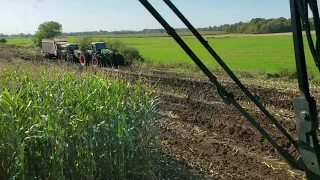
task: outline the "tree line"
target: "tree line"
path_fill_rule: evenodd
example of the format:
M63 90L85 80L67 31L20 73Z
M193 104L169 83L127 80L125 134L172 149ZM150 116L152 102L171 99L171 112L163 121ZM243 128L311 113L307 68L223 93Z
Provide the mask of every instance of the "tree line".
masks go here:
M63 35L68 36L79 36L98 35L115 34L136 34L153 33L166 33L166 30L164 29L159 28L157 29L145 29L138 31L130 30L112 31L103 31L105 30L96 31L78 32L73 32L65 33L64 31ZM175 30L179 31L186 31L189 29L185 28L180 28Z
M210 27L208 28L212 31L224 31L229 33L233 33L254 34L261 34L276 33L287 32L291 32L292 29L291 18L287 19L283 17L279 17L281 18L273 18L269 19L261 18L254 18L252 19L248 22L240 22L233 24L226 24L219 26ZM309 18L309 22L310 24L311 30L314 30L314 25L313 18Z
M283 17L278 18L272 18L268 19L262 18L254 18L247 22L240 22L232 24L226 24L218 26L212 26L201 28L197 28L197 30L202 31L221 31L229 33L255 34L279 33L284 32L291 32L292 25L291 24L291 18L287 19ZM129 30L113 31L108 31L102 30L98 31L76 32L65 32L61 35L68 36L77 36L81 35L82 36L95 35L118 34L132 34L155 33L166 33L166 29L159 28L157 29L144 29L140 31ZM8 35L0 33L0 37L31 37L34 35L21 33L18 34ZM178 32L186 32L190 30L186 28L176 28L175 30ZM309 19L311 30L314 30L314 25L313 18Z
M29 33L25 34L25 33L11 34L10 35L6 34L0 33L0 37L27 37L28 38L33 36L33 35Z
M197 30L202 31L221 31L229 33L253 34L265 34L272 33L291 32L292 25L291 22L291 18L288 19L283 17L278 18L272 18L268 19L262 18L254 18L247 22L240 22L232 24L226 24L218 26L212 26L201 28L197 28ZM73 35L91 35L114 34L128 34L151 33L166 33L166 29L145 29L141 31L110 31L112 32L104 31L92 31L88 32L68 33L64 33L64 35L72 36ZM187 28L176 28L175 30L178 32L185 32L190 30ZM314 25L313 18L309 19L311 30L314 30Z

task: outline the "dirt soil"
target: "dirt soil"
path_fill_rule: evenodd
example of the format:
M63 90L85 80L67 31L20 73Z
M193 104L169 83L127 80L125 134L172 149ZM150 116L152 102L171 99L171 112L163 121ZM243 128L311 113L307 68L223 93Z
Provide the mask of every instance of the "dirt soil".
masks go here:
M163 150L173 156L184 161L191 167L201 174L205 175L206 179L275 179L279 180L304 179L304 173L290 168L266 139L261 136L254 126L231 105L226 105L217 93L214 85L210 83L204 78L194 77L161 71L143 70L131 70L127 71L119 70L105 70L112 75L120 75L132 80L136 80L141 76L147 81L156 85L156 89L161 101L158 111L159 115L158 122L160 133L159 137ZM246 82L244 83L250 91L255 94L286 130L296 139L295 119L293 112L292 99L299 95L297 90L288 88L288 86L280 84L278 87ZM265 129L267 129L277 142L296 157L296 151L283 135L277 129L248 99L239 89L235 84L225 79L220 82L229 90L234 93L235 97L248 112L260 122ZM316 93L316 99L320 94Z

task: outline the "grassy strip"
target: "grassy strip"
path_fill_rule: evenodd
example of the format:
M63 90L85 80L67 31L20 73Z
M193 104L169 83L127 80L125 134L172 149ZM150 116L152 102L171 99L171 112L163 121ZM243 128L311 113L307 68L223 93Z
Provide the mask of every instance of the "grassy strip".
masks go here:
M8 66L1 62L0 67L4 69L0 74L0 80L2 84L0 100L0 165L0 179L34 179L123 179L136 177L145 178L150 178L152 174L153 151L155 150L155 140L156 132L152 125L155 119L154 108L156 104L156 98L151 91L151 87L146 87L141 80L134 85L130 84L122 79L112 79L102 74L94 75L90 73L78 74L72 71L66 71L54 66L41 66L36 69L36 65L24 68L23 64L19 67L13 64Z

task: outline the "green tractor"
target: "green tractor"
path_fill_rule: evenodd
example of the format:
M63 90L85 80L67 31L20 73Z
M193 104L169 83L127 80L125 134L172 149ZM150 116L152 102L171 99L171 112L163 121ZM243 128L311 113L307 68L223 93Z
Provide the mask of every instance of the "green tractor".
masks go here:
M91 64L96 67L98 66L101 67L107 66L116 67L123 65L124 65L124 59L122 55L114 53L114 52L106 47L106 43L104 42L93 42L85 53L85 62L80 62L82 66Z
M80 51L77 43L69 43L65 45L65 46L61 52L61 59L67 61L73 62L76 63L80 62L85 62L85 57L84 53L81 50Z

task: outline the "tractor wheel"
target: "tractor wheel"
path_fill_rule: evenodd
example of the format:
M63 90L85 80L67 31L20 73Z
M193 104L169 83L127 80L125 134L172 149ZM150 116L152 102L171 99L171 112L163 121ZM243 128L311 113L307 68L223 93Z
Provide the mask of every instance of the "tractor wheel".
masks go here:
M99 61L97 57L94 57L91 62L93 67L95 67L95 68L100 66L100 65Z
M84 55L81 55L79 59L79 61L81 65L81 66L85 66L86 64L86 59Z
M67 59L67 55L63 54L61 56L62 61L66 61Z
M74 61L74 56L72 55L68 55L70 56L67 56L66 60L67 58L67 61L72 62Z
M74 57L72 63L78 63L80 59L79 59L76 57Z
M125 64L125 60L123 55L119 54L115 54L114 57L114 63L115 67L124 66Z
M44 58L45 56L45 59L49 59L49 54L45 54Z

